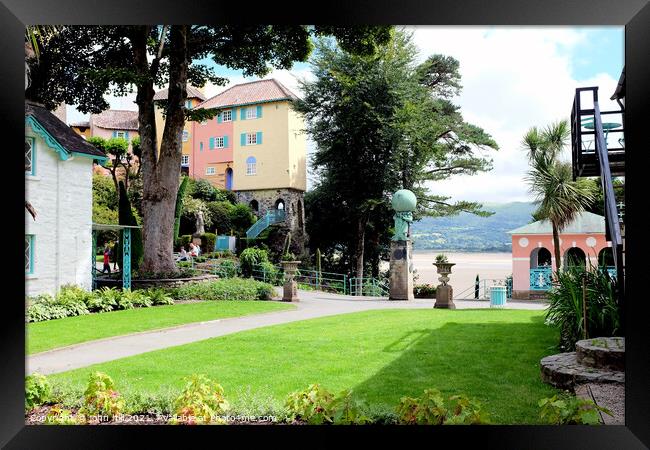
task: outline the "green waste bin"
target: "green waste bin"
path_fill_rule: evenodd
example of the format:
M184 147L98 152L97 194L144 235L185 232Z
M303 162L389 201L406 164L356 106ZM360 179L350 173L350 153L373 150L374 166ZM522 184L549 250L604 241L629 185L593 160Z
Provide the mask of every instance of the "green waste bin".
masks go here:
M490 289L490 307L502 307L506 306L506 286L492 286Z

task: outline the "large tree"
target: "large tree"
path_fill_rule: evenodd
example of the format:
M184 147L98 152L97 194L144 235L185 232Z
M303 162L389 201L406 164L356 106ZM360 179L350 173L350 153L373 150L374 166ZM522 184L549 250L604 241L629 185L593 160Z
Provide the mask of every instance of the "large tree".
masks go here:
M245 76L264 76L272 68L289 69L295 61L306 61L312 49L310 36L333 35L344 49L359 54L373 54L378 44L388 41L390 27L272 26L204 26L172 25L168 26L84 26L66 27L42 45L39 61L32 66L32 84L26 92L27 97L42 102L52 110L61 103L76 104L81 112L99 113L109 107L104 94L125 95L135 89L138 112L143 189L142 198L144 259L141 269L148 272L171 272L177 270L172 257L175 203L179 182L182 131L186 120L201 120L215 115L218 111L188 110L185 105L188 83L201 88L207 81L223 86L227 80L217 75L213 66L205 63L208 58L217 64L241 70ZM157 147L153 97L155 93L154 86L169 86L167 100L162 104L166 118L159 153Z
M428 189L429 182L443 180L455 174L470 174L491 169L491 160L480 154L480 150L498 149L496 142L481 129L464 121L458 107L450 101L460 90L459 64L455 59L441 55L434 55L416 65L417 51L408 32L399 31L394 33L390 42L383 46L372 56L352 55L326 39L318 43L316 55L311 60L315 81L303 81L304 99L295 103L295 108L307 117L308 131L318 146L312 162L319 179L316 188L305 197L311 249L320 248L332 269L354 272L361 278L368 268L376 276L380 256L388 251L392 225L391 194L402 187L414 191L419 201L417 215L449 215L464 211L485 215L478 203L464 201L450 202L448 197L432 195Z
M534 127L527 132L523 139L523 146L528 154L530 166L527 176L530 190L535 196L538 207L533 215L537 220L548 219L552 226L554 253L557 271L561 269L561 256L559 236L563 229L575 219L579 213L593 204L595 198L593 188L587 179L579 179L573 182L571 163L560 160L560 154L567 144L570 134L569 126L567 121L560 121L549 125L542 130Z

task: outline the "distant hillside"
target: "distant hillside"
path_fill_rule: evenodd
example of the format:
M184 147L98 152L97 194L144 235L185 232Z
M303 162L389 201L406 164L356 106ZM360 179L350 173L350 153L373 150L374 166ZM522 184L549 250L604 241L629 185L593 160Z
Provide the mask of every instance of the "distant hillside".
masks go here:
M491 217L481 217L463 212L457 216L437 218L426 217L414 223L411 229L411 233L415 249L436 249L447 250L507 252L511 252L511 238L506 232L532 222L531 214L535 209L534 204L522 202L494 204L485 203L483 209L494 212Z

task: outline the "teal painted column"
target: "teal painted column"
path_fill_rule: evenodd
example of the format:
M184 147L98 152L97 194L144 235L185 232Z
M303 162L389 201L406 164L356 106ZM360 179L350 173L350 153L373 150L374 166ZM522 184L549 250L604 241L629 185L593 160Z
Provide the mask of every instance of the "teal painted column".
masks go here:
M96 288L95 274L96 270L96 252L97 234L95 230L90 233L92 233L92 243L91 276L91 290L95 290Z
M131 289L131 228L124 228L122 231L123 255L122 268L121 266L122 273L123 289Z

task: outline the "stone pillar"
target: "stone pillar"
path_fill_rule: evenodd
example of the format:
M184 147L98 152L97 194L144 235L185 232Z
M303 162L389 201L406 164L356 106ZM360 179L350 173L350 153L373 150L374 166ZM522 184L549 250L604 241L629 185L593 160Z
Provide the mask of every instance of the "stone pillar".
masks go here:
M412 242L408 238L407 240L391 241L390 274L390 287L389 300L410 300L414 299L413 288L413 274L412 251Z
M433 308L456 309L455 305L453 302L453 289L451 285L441 285L443 284L437 286L436 291L436 301Z
M284 272L285 281L283 288L283 301L292 302L298 301L297 288L297 284L294 278L297 268L301 261L282 261Z

